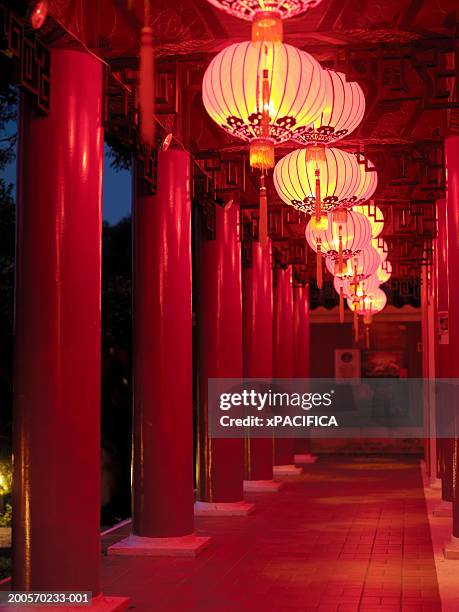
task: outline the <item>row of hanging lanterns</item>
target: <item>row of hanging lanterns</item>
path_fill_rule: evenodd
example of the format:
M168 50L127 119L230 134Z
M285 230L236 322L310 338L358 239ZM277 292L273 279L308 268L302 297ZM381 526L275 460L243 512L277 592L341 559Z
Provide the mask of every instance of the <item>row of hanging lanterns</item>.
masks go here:
M370 242L361 252L350 259L344 273L335 272L334 287L339 294L340 304L340 320L344 321L344 298L346 298L347 304L354 315L354 334L356 343L359 338L359 315L363 322L367 347L369 348L370 336L370 326L374 315L383 310L387 302L387 298L380 286L390 279L393 268L388 260L387 244L380 236L384 226L383 216L379 208L371 202L361 208L360 212L354 214L363 214L371 223L372 235Z
M356 331L360 314L368 324L373 315L384 307L386 300L380 284L390 279L391 267L387 259L387 247L380 237L384 223L382 211L370 201L377 187L377 173L371 161L361 163L355 155L331 145L355 130L362 121L365 110L364 94L357 82L347 82L345 74L322 68L312 55L283 42L283 20L300 14L319 4L319 0L208 0L215 6L232 15L252 22L252 40L231 45L216 55L205 72L203 80L203 103L210 117L226 132L249 144L250 166L260 172L260 209L259 232L260 241L264 244L268 233L266 175L269 170L274 170L273 179L278 196L288 205L310 215L305 238L317 255L317 286L323 288L322 261L335 278L334 285L340 295L340 319L344 320L344 298L354 313ZM275 164L275 147L288 141L300 146Z

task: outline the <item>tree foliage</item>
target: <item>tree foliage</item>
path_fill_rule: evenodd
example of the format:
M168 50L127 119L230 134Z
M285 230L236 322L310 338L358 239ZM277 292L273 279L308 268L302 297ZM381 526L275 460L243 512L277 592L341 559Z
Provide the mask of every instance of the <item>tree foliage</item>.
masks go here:
M105 522L109 523L116 517L126 517L130 511L129 490L130 486L131 368L131 221L127 218L114 225L103 223L102 272L102 447L109 456L110 469L116 476L116 488L112 493L109 506L105 511ZM2 405L0 412L0 461L8 458L11 452L12 414L14 283L15 234L15 214L14 187L5 180L4 170L16 157L16 135L15 124L17 108L17 94L7 73L3 72L4 64L0 54L0 394ZM111 148L112 166L119 169L129 167L130 153L121 146L108 142Z
M12 399L13 326L14 280L15 218L15 209L13 195L13 185L6 182L2 175L6 165L14 161L16 145L16 132L10 128L16 117L16 89L1 78L0 83L0 347L0 396L2 400L2 409L0 419L0 448L3 454L8 455L11 447Z

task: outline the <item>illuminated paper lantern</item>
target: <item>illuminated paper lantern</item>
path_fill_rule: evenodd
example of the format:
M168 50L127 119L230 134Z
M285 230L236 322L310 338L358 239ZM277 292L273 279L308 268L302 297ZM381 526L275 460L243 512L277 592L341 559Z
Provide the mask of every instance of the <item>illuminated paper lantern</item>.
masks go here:
M328 257L333 260L337 259L341 250L343 260L348 259L366 247L371 239L371 227L367 218L359 213L349 212L346 222L342 223L335 222L330 218L327 229L317 229L309 222L306 229L306 238L308 243L315 252L320 251L324 257Z
M322 110L325 93L324 71L316 60L307 53L287 44L267 42L244 42L231 45L216 55L205 72L202 89L204 106L212 119L228 133L250 143L250 162L253 167L263 170L274 167L274 145L290 140L294 130L315 120Z
M330 144L351 133L358 127L362 120L365 112L365 98L361 87L355 82L347 82L344 74L330 70L324 70L325 82L325 95L324 108L316 120L305 128L300 128L294 131L294 138L297 142L322 148L325 144ZM311 157L315 157L318 153L312 153ZM319 157L323 157L323 152L319 152Z
M319 226L314 222L314 218L310 220L306 228L306 239L311 248L317 253L317 284L320 289L322 286L322 256L337 262L341 271L344 262L367 246L371 238L371 227L367 218L359 213L349 212L344 221L337 222L333 220L332 215L328 215L326 227Z
M325 93L325 83L321 66L311 55L290 45L271 41L237 43L228 47L215 56L204 74L202 89L203 103L210 117L228 133L250 144L250 166L261 171L260 192L260 221L259 230L261 243L266 243L268 230L267 197L265 173L275 165L274 145L290 140L293 131L314 121L322 110Z
M354 301L363 298L366 294L371 294L380 287L380 283L376 275L371 275L365 279L357 282L350 280L344 280L337 277L334 278L334 287L338 294L342 288L342 290L344 297L349 298Z
M308 160L307 149L298 149L285 156L276 164L273 177L276 190L280 198L287 204L305 213L317 215L317 204L319 204L319 214L323 211L328 212L338 209L345 210L369 200L377 188L377 171L367 171L364 165L359 163L355 155L337 148L325 148L325 160L312 162ZM369 162L369 167L375 167Z
M387 303L387 296L381 289L377 289L370 293L366 294L357 300L347 299L348 305L351 310L356 310L357 314L366 317L370 317L366 322L371 322L371 317L373 315L383 310Z
M350 298L347 299L348 306L354 313L354 326L355 340L358 341L359 334L358 329L358 315L362 316L365 329L366 348L370 349L370 327L373 315L383 310L387 303L387 298L385 293L380 289L376 289L376 290L363 296L360 298L354 300Z
M365 215L369 220L372 228L372 237L376 238L380 235L384 228L384 217L382 212L380 208L373 203L371 200L368 204L361 205L354 207L354 210L360 213Z
M375 275L371 275L362 280L356 280L352 279L348 280L344 280L336 275L334 279L334 287L339 295L339 301L340 323L344 322L344 299L345 297L354 301L358 300L366 295L371 293L378 289L380 283Z
M350 259L346 260L340 270L334 261L330 259L326 259L326 267L330 273L344 280L351 280L359 282L376 272L381 263L381 259L378 251L370 245L368 245Z

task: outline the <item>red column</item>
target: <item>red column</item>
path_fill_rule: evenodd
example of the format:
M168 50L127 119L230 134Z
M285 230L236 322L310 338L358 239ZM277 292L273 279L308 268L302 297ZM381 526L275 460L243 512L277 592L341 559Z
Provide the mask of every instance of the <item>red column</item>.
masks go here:
M446 200L438 200L436 205L437 215L436 271L437 301L437 309L439 320L449 320L449 281L447 217ZM453 438L443 438L439 440L440 454L440 473L442 480L442 499L447 502L452 500L452 462ZM437 321L437 378L450 378L450 354L449 333L441 331ZM438 420L442 432L451 417L450 406L441 405L437 404Z
M293 346L294 352L293 368L294 378L307 379L310 377L310 319L309 296L309 285L300 285L294 287L293 291L294 299L294 317ZM297 463L311 463L317 459L311 453L311 446L309 438L299 438L294 441L295 456Z
M194 555L207 545L209 539L194 536L194 502L192 392L192 316L190 162L187 154L182 151L159 152L158 167L158 194L154 196L142 193L142 176L136 176L133 213L133 419L134 442L133 465L133 534L109 549L110 554L152 555L159 554Z
M272 327L273 304L271 254L271 246L262 247L260 242L253 242L250 246L252 253L251 267L244 267L242 275L243 299L243 371L245 378L272 378ZM246 439L246 454L245 477L247 481L271 481L273 474L273 443L272 438L263 439L259 438ZM244 487L247 491L252 487L246 482Z
M14 589L50 591L91 590L94 596L100 593L99 570L100 544L100 366L101 264L101 205L103 164L102 93L102 65L92 55L68 50L54 50L51 55L51 105L49 117L35 115L26 96L21 99L19 140L15 328L14 402L13 581Z
M194 529L193 435L192 412L192 315L191 292L191 208L189 191L190 179L190 164L188 155L182 151L172 150L159 153L158 168L158 195L143 195L138 179L133 212L133 356L134 441L133 482L133 533L139 536L155 538L181 536L192 533Z
M208 378L242 378L243 371L242 356L242 302L241 279L241 247L238 235L239 208L233 204L225 208L215 206L215 239L210 239L200 236L197 267L198 282L199 404L198 483L198 502L195 508L195 514L246 513L253 509L252 505L243 503L244 451L244 439L209 439L207 428L208 408Z
M436 486L437 470L436 425L435 418L435 396L433 392L433 387L430 381L435 378L435 353L436 343L434 337L434 296L432 290L432 271L428 269L424 266L422 270L421 287L422 321L422 344L423 348L422 357L422 371L424 382L424 420L425 442L425 460L426 472L431 485Z
M449 270L456 270L459 257L459 136L451 136L445 140L445 148L447 179L447 201L448 258ZM459 454L458 421L456 417L456 429L453 447L453 481L452 485L453 517L453 538L459 538ZM459 309L451 308L449 315L451 355L459 349ZM454 305L459 303L459 278L457 274L450 273L449 278L449 302ZM459 360L451 359L450 377L459 378Z
M143 194L141 175L135 178L133 217L133 420L134 443L133 464L133 534L109 549L110 554L152 555L159 554L185 554L194 555L207 545L209 538L194 537L193 415L192 378L192 313L190 163L189 156L182 151L159 152L158 167L158 194L154 196Z
M292 270L290 266L287 270L279 269L275 270L274 290L273 340L273 378L293 379L293 311ZM290 438L277 438L275 442L275 457L274 462L276 475L282 473L276 466L294 466L294 440Z
M300 285L293 288L294 302L294 330L293 335L294 351L293 372L295 378L309 378L310 374L310 337L309 286Z

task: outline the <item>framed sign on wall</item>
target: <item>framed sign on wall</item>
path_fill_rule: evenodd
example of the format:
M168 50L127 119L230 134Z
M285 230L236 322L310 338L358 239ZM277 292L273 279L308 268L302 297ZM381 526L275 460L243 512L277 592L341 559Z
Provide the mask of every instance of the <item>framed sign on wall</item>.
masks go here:
M356 349L335 349L334 353L335 357L335 380L352 379L359 379L361 376L361 353L360 349Z

